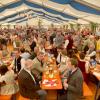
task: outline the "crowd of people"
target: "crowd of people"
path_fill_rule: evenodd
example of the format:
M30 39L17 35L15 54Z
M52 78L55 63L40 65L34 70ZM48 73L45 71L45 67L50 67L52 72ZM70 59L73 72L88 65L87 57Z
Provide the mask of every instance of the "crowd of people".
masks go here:
M45 70L45 66L46 62L44 58L46 54L49 58L55 57L53 58L55 58L58 69L59 69L63 87L62 92L63 90L63 95L62 95L57 99L62 100L80 100L83 93L83 82L84 80L87 84L88 82L88 76L90 68L94 68L98 62L99 65L100 63L100 34L96 35L86 28L80 31L80 30L74 31L76 30L69 30L61 28L40 29L38 29L33 27L29 27L25 28L21 27L20 28L10 29L0 29L0 95L7 95L12 94L12 100L16 99L14 94L15 94L19 91L22 96L31 99L33 99L36 94L40 97L40 100L46 100L47 92L46 90L41 89L41 85L42 75ZM8 58L13 58L8 61L11 62L9 65L4 65L6 64L2 61ZM16 81L17 79L18 83L17 85ZM12 50L11 48L12 45Z

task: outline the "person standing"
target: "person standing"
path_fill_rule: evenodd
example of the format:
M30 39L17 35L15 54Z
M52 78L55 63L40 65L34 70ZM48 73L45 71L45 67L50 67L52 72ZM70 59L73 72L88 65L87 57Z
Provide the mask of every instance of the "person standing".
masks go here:
M83 94L83 78L82 73L78 67L77 68L78 62L76 58L70 58L70 60L68 62L68 66L70 70L70 74L68 78L64 79L64 80L63 84L65 93L61 96L60 95L59 100L80 100Z

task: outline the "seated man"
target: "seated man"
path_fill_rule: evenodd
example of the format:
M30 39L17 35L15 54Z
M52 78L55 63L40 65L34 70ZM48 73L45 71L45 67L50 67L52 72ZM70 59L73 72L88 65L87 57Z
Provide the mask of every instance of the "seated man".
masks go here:
M68 59L66 52L66 50L61 50L61 53L58 54L57 61L59 64L58 65L59 69L62 74L67 70L67 67L66 62Z
M44 70L43 66L44 54L45 53L39 52L38 54L37 52L37 56L33 59L33 61L32 73L34 73L37 78L40 79L41 79L41 76L43 75L41 75Z
M39 82L34 76L31 72L31 70L33 66L33 61L31 59L27 59L25 62L25 66L20 72L18 76L18 81L20 93L22 96L26 98L33 99L35 95L39 95L40 96L40 100L45 100L46 98L46 94L47 94L45 90L41 90L40 85L39 87Z

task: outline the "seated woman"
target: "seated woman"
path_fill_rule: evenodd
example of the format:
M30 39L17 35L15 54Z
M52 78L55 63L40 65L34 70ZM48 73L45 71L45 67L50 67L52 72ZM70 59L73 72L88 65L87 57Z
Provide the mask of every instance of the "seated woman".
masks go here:
M90 62L91 66L91 67L95 67L96 65L96 54L95 45L94 44L90 44L89 46L89 50L87 52L86 57L89 57Z
M85 56L85 54L83 53L81 53L79 54L80 58L78 61L78 66L82 72L84 79L85 82L88 82L88 74L89 66L89 62L84 60Z
M13 95L17 93L19 89L17 84L16 83L15 79L15 75L13 71L14 70L8 69L10 68L5 65L2 65L0 68L0 76L1 74L0 79L0 84L1 82L0 89L0 95ZM6 84L1 84L4 83ZM13 96L11 97L13 98ZM13 100L14 99L12 99L12 100Z
M87 57L94 58L96 57L96 53L95 46L94 44L89 44L88 48L89 46L89 49L86 54Z
M65 50L61 50L61 53L58 54L57 61L59 63L58 66L61 73L61 74L64 73L64 72L67 68L66 63L68 59L67 54Z

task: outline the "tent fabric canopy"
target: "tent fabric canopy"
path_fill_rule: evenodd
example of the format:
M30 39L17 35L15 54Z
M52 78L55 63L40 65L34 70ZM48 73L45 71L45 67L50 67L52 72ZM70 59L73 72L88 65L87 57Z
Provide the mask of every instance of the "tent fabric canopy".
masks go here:
M79 19L80 20L84 23L85 22L89 22L100 23L100 0L0 0L0 24L5 23L6 23L19 22L26 21L30 18L28 17L30 14L31 18L29 19L35 18L39 16L47 20L47 19L51 21L65 22L69 21L73 21L77 23L79 23ZM24 13L28 15L26 16L20 16L20 14L24 14Z

